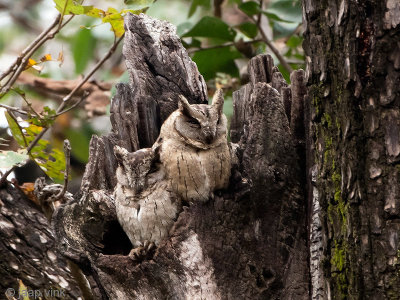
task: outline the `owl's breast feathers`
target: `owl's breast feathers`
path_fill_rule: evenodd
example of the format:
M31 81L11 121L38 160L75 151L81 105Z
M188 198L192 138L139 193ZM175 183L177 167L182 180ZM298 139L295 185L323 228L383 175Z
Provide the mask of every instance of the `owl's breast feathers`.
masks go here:
M172 189L183 199L190 202L197 201L207 201L211 193L219 189L227 188L229 183L231 164L230 154L228 145L225 138L225 142L221 141L215 147L208 149L197 149L190 145L183 143L176 143L176 140L164 140L160 152L160 159L166 170L167 176L170 180Z

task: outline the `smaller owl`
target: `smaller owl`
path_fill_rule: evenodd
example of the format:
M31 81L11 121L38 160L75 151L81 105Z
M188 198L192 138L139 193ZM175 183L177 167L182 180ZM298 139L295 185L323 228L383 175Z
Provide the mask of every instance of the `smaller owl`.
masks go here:
M199 104L190 105L184 97L180 96L178 110L172 113L162 126L159 137L152 149L159 149L161 164L165 167L166 176L170 181L172 190L183 200L192 203L198 201L206 201L213 196L213 192L228 187L232 163L230 149L227 140L227 120L223 112L224 98L220 89L215 94L211 105Z
M154 245L158 245L168 234L180 210L180 203L169 187L169 181L165 179L164 169L157 164L157 157L152 149L147 148L131 153L124 148L115 146L114 151L118 161L118 166L116 175L117 179L117 185L114 192L116 211L119 222L130 240L134 248L130 253L139 255L143 248L148 248Z

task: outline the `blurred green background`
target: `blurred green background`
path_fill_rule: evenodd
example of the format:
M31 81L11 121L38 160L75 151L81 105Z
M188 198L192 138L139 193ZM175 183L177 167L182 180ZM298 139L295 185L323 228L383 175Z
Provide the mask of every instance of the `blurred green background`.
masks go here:
M126 8L141 8L148 6L147 14L156 18L166 20L175 25L179 36L207 82L210 98L217 87L223 88L225 95L224 113L230 118L232 114L232 92L248 81L246 66L250 58L261 53L270 53L284 76L289 82L289 73L266 44L266 38L279 52L292 69L304 68L304 57L302 49L301 0L242 1L238 0L163 0L153 1L145 0L133 1L99 0L97 1L84 1L83 5L92 5L100 9L106 10L111 7L119 11ZM31 83L37 78L50 78L56 80L78 80L91 69L108 50L113 43L115 38L109 24L103 24L100 19L80 15L75 17L54 39L47 42L31 57L38 61L44 54L50 54L54 61L42 62L40 72L32 68L24 72L21 80L15 84L24 91L27 98L37 110L41 111L45 106L55 109L63 97L40 90ZM103 102L79 107L57 118L49 133L45 136L53 146L61 149L63 139L68 138L72 146L73 178L80 178L87 162L89 142L92 134L102 134L110 131L109 112L109 103L115 83L128 81L120 44L116 52L91 78L97 83L105 83L106 88L102 91ZM0 2L0 69L2 73L27 45L54 19L58 12L52 0L13 0ZM3 150L15 150L19 147L11 141L8 124L0 111L0 136L11 142L1 146ZM24 100L15 93L9 93L0 99L0 103L24 108ZM63 63L57 60L62 53Z

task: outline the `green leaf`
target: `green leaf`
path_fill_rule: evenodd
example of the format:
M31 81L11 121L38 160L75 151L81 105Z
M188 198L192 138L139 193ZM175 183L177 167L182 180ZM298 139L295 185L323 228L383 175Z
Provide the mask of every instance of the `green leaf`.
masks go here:
M260 8L259 3L253 1L249 1L243 3L238 6L240 10L241 10L246 14L250 16L257 14L260 12Z
M110 23L111 27L111 30L114 31L115 36L119 37L123 35L124 31L123 22L123 18L122 14L115 9L111 7L110 6L106 12L106 15L102 20L103 23Z
M236 33L234 30L221 20L215 17L205 16L190 30L181 37L200 37L217 38L223 40L229 41L233 41L235 37Z
M284 20L275 14L267 11L263 11L263 14L267 16L270 21L277 21L287 23L294 23L291 21Z
M129 12L133 14L139 14L146 11L146 9L136 10L128 9L124 9L119 12L114 8L110 7L109 7L107 11L103 13L105 15L102 19L103 24L104 23L110 23L111 27L111 29L114 33L116 37L121 37L124 33L125 32L124 27L124 21L123 16L127 13Z
M14 166L21 166L25 164L29 158L29 155L27 155L26 150L16 152L12 151L0 151L0 168L3 168L8 169Z
M26 143L27 142L24 138L23 134L21 131L20 127L16 122L10 115L6 110L4 113L10 129L12 134L14 138L21 147L25 147L27 146Z
M75 15L79 15L88 13L89 11L93 9L93 6L83 6L79 4L83 2L82 1L68 0L53 0L56 5L56 9L63 15L70 15L74 14Z
M266 12L274 14L280 18L280 19L296 23L301 23L302 21L302 13L301 2L297 0L271 0L271 1Z
M258 30L258 26L253 23L249 22L245 22L241 24L238 27L239 30L248 37L251 38L253 38L257 36Z
M124 2L127 6L127 7L138 10L138 9L142 9L146 7L148 7L156 1L153 0L124 0Z
M40 139L30 152L30 156L43 170L46 174L54 180L63 180L63 172L65 169L65 157L63 152L58 149L54 149L48 153L47 149L49 148L49 141L42 139ZM14 138L21 147L25 148L34 141L37 136L44 128L31 123L28 127L23 128L23 132L14 119L10 116L8 112L4 112ZM54 115L55 111L49 108L45 108L43 114L48 117ZM8 157L2 159L5 164L9 163L9 157L14 154L8 154ZM23 158L14 155L11 159L18 160Z
M203 76L205 80L208 80L215 77L216 72L223 72L231 75L235 77L239 77L239 73L235 63L234 64L234 60L243 56L238 51L232 47L223 47L221 48L217 48L198 51L195 53L192 59L197 65L200 72Z
M48 176L54 180L63 180L64 176L65 166L65 157L64 152L58 149L53 149L45 160L41 161L39 159L35 161L38 163L38 164Z
M79 130L67 129L66 134L67 139L70 141L72 150L71 151L73 156L81 162L83 163L87 163L88 159L89 151L89 144L90 138L93 133L93 132L89 127L88 129L86 125L86 129L84 126L83 130Z
M190 7L188 15L189 18L194 14L197 9L197 7L201 6L205 8L206 9L211 9L210 0L193 0Z
M286 43L287 46L291 48L295 48L301 46L303 40L300 36L296 35L292 35L288 40Z
M25 98L26 94L24 90L23 90L19 87L14 87L10 89L15 92L24 98Z
M75 64L75 70L76 74L81 74L85 69L90 60L93 56L94 50L96 47L96 40L93 36L91 31L87 29L81 29L74 37L72 41L71 48ZM87 26L91 26L88 23Z
M297 23L279 22L277 21L273 23L273 33L274 39L277 39L289 36L290 35L295 31L298 26L298 24Z

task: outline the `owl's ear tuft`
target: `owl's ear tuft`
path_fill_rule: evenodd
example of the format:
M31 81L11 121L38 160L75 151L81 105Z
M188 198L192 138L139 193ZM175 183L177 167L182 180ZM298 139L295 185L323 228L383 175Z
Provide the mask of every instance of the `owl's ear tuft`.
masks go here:
M114 146L114 153L117 160L119 164L123 164L124 159L128 153L128 152L125 148L121 147L117 146Z
M192 107L191 109L189 102L188 104L188 101L183 95L179 95L179 100L178 105L179 109L182 113L183 114L190 117L193 115Z
M218 112L218 115L221 115L223 111L223 107L224 101L222 89L217 89L217 90L214 95L212 100L212 104L211 104L214 109Z

